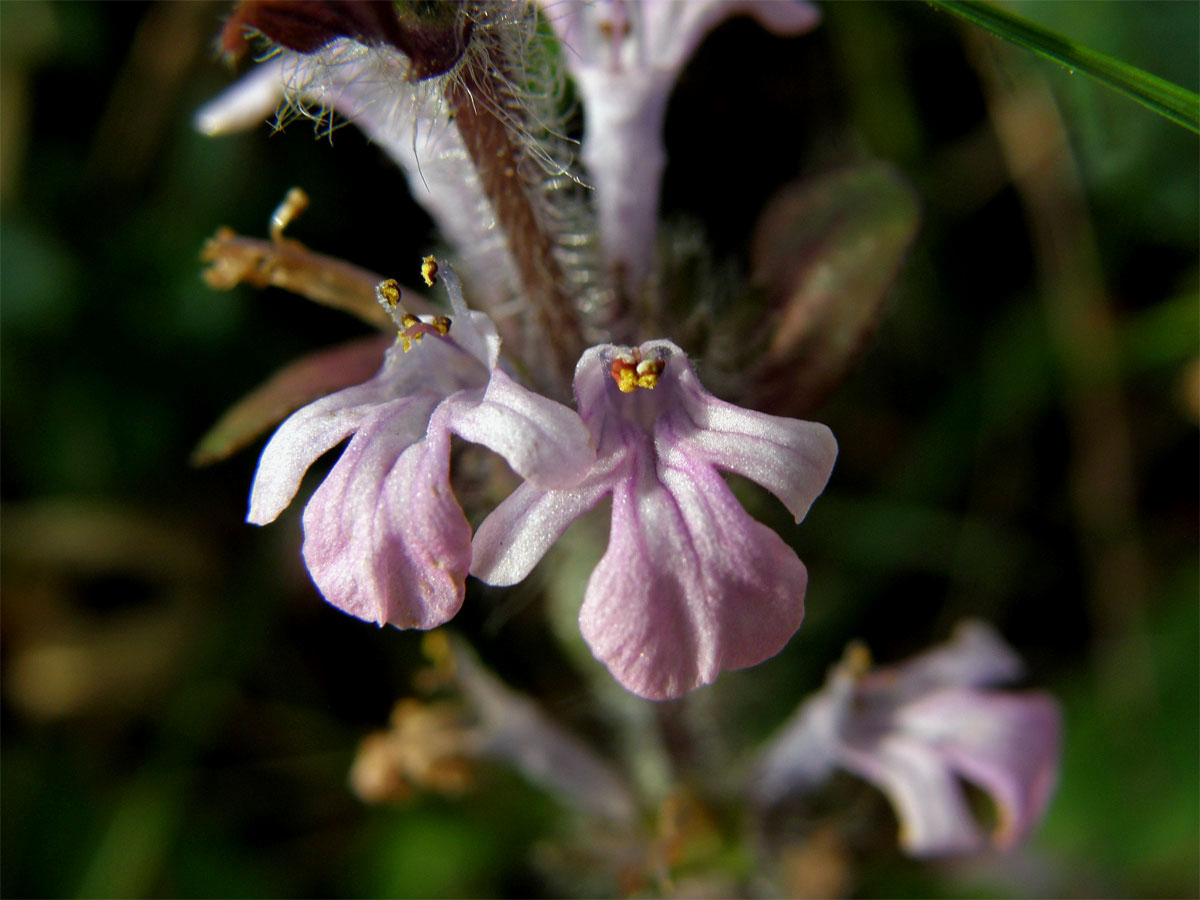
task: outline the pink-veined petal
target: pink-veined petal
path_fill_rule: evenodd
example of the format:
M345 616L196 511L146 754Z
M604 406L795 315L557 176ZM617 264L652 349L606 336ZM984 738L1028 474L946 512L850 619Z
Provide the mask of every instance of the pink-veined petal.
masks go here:
M988 624L977 620L966 620L958 624L949 640L905 662L883 670L881 676L870 673L864 677L864 688L869 691L879 682L878 690L887 691L895 703L906 697L923 696L938 688L982 687L1015 681L1023 675L1025 668L1021 659Z
M904 707L897 715L897 727L932 746L952 769L987 792L997 807L997 828L993 839L999 848L1007 848L1024 838L1042 815L1056 786L1060 739L1060 717L1057 703L1049 695L1033 692L988 692L966 689L940 691Z
M408 414L400 414L400 420L409 423L403 430L409 444L423 434L426 419L437 398L397 401L389 384L384 379L376 378L359 385L329 395L298 410L286 419L268 442L260 458L252 490L247 521L261 525L271 522L290 504L307 470L313 462L357 429L366 417L378 415L383 404L399 403Z
M481 522L474 536L471 573L489 584L502 586L514 584L524 579L573 522L595 505L611 486L599 478L574 489L542 490L529 483L521 485Z
M671 360L677 368L680 404L661 418L659 428L669 433L669 440L659 442L665 452L683 452L717 467L748 478L774 493L799 522L826 486L837 456L837 444L830 429L822 424L770 415L742 408L718 399L701 386L686 358L679 354Z
M577 484L589 472L596 457L589 433L577 414L571 409L522 387L499 369L493 371L483 399L474 402L452 398L451 430L466 440L483 445L504 457L516 472L534 485L542 487Z
M462 604L464 582L470 560L470 528L451 491L448 479L450 436L435 414L425 439L414 443L391 431L398 426L395 417L382 417L357 433L336 466L311 499L304 512L304 557L312 579L328 602L361 619L404 628L432 628L450 619Z
M648 446L630 455L631 476L617 480L613 493L613 516L608 548L589 581L580 615L582 632L592 651L629 691L649 699L670 699L714 680L721 670L753 666L781 650L802 620L806 572L798 557L775 533L748 516L719 475L704 463L687 470L655 467Z
M756 759L750 778L750 793L759 810L765 810L794 791L811 790L826 780L838 764L837 749L839 741L838 733L845 714L847 690L854 687L843 680L836 691L827 687L807 699L761 750Z

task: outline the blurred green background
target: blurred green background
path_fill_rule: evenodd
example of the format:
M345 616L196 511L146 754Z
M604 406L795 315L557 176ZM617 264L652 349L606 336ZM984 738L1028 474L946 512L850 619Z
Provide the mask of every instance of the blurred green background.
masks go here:
M515 776L493 771L464 799L419 796L400 808L364 806L345 783L357 740L382 726L420 663L420 635L367 626L324 605L300 565L298 505L265 530L242 523L256 450L207 470L188 468L189 450L222 409L293 357L363 331L360 324L277 291L214 293L200 281L199 247L219 224L258 236L289 186L304 186L313 205L289 232L315 249L392 276L427 249L432 228L389 163L351 127L319 140L305 123L212 141L191 130L192 112L231 80L212 50L224 3L0 3L2 525L3 790L1 890L5 896L523 896L617 891L548 874L545 849L567 828L564 808ZM883 157L908 175L922 199L923 227L865 360L816 415L838 434L842 454L829 489L799 529L766 504L760 512L798 548L809 569L808 620L782 655L753 670L727 675L694 704L732 748L752 748L815 686L848 639L861 636L887 662L941 640L968 614L992 621L1031 663L1030 685L1051 688L1065 704L1066 742L1059 796L1028 850L1015 858L928 866L898 855L884 811L878 853L859 864L844 889L859 896L1197 896L1199 821L1198 423L1198 137L1092 82L981 36L920 4L831 3L815 33L784 41L738 19L714 31L682 78L670 106L664 212L671 221L701 224L718 257L744 272L748 237L758 212L781 183L853 160ZM605 720L533 593L472 587L458 624L493 667L571 728L604 740ZM1198 4L1028 2L1010 8L1080 41L1196 90Z

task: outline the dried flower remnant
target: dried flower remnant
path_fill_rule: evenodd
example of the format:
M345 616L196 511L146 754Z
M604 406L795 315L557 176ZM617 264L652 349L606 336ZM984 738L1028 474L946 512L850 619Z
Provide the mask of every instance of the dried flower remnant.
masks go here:
M328 602L366 621L429 629L450 619L460 607L471 557L470 528L449 484L449 441L452 433L498 452L521 475L546 486L572 480L594 455L588 435L575 413L518 385L498 367L499 339L488 316L468 310L455 274L443 263L440 275L452 302L452 322L434 317L419 319L403 311L394 282L380 284L380 303L396 323L397 337L374 379L313 402L286 419L263 451L252 491L248 521L259 525L273 521L293 499L305 471L317 458L352 434L351 442L305 508L303 553L310 575Z
M677 697L716 678L720 670L753 666L779 651L801 623L807 571L793 550L773 531L749 517L716 470L721 469L749 478L776 494L799 521L823 489L831 473L837 450L831 431L823 425L767 415L724 403L702 388L685 354L669 341L659 340L628 348L605 345L588 349L576 367L575 388L579 412L596 442L598 457L590 472L574 486L548 489L526 482L484 520L475 537L472 573L491 584L509 585L522 580L573 521L610 493L614 505L608 548L589 580L580 617L583 635L596 655L631 692L653 700Z
M459 794L470 785L476 761L489 760L508 765L582 814L627 827L636 819L636 804L626 781L584 742L549 718L533 701L508 687L483 665L466 644L437 629L424 636L423 647L434 666L420 673L417 682L428 690L450 690L457 698L423 702L409 697L396 705L388 731L371 734L360 745L350 777L359 796L371 803L409 798L412 785L444 794Z
M1026 837L1044 813L1056 784L1060 741L1060 716L1057 702L1041 692L1006 692L984 688L1020 677L1021 662L990 628L976 621L961 624L949 642L898 666L872 670L866 648L852 644L844 661L834 667L824 688L803 704L758 758L753 783L756 804L764 810L791 793L815 789L839 766L872 782L888 795L901 822L900 844L913 856L934 856L977 851L989 841L970 811L959 777L980 787L995 803L998 823L989 840L997 849L1010 849Z

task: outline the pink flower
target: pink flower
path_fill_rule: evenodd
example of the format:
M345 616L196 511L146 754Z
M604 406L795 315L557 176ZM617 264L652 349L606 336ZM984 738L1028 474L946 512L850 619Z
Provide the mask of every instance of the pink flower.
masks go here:
M672 698L714 680L721 670L753 666L779 651L801 623L807 571L797 556L777 534L748 516L716 469L743 475L775 493L799 521L827 483L836 455L836 442L826 426L748 411L717 399L701 386L685 354L673 343L659 339L632 350L611 345L593 347L578 361L574 382L579 412L595 440L598 456L588 475L572 487L551 487L525 482L484 521L475 537L472 573L492 584L508 585L522 580L572 522L609 493L614 505L608 549L589 579L580 615L582 633L594 653L629 691L650 699Z
M449 483L450 434L490 447L532 483L549 486L577 479L595 457L589 435L574 412L517 384L496 366L500 341L488 316L467 309L455 274L443 263L441 267L455 316L445 334L446 321L398 321L402 334L387 352L382 368L372 379L309 404L285 419L262 453L252 492L248 520L256 524L270 523L290 504L307 469L317 458L352 434L350 443L304 509L304 559L315 583L329 603L364 620L404 627L432 628L450 619L461 606L471 555L471 531Z
M722 20L738 14L749 14L774 33L791 36L811 29L820 17L815 5L787 0L602 0L593 3L540 0L563 45L563 59L579 88L585 113L583 160L595 189L595 202L607 260L633 293L638 290L651 268L657 218L659 185L666 158L662 134L669 95L680 72L706 34Z
M901 822L900 842L907 852L918 857L976 851L988 842L970 810L959 778L980 787L995 803L998 821L990 842L1005 850L1022 840L1043 815L1056 784L1060 741L1060 715L1057 703L1045 693L983 690L985 686L1018 678L1023 668L1021 662L991 629L977 621L961 624L949 642L900 666L869 671L865 648L853 646L845 661L834 667L824 688L803 704L759 758L754 779L756 801L764 808L794 790L813 789L840 766L876 784L890 799Z

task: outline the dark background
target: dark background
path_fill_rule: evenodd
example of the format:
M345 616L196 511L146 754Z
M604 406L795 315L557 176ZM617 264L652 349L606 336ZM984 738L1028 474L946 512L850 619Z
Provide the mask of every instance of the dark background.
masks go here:
M401 808L366 807L346 788L346 772L361 735L382 727L419 663L419 635L367 626L324 605L300 565L298 505L265 530L242 523L257 447L206 471L188 467L189 450L223 409L286 362L364 327L280 291L215 293L200 281L199 246L220 225L263 236L271 210L291 185L303 185L314 202L290 232L313 248L388 275L427 249L432 226L390 164L351 127L317 140L306 123L211 141L191 130L192 112L231 80L211 52L224 4L99 4L1 3L3 220L0 235L3 546L3 893L7 896L471 895L587 892L582 883L547 882L529 853L562 827L562 809L519 778L496 773L463 800L421 796ZM812 35L784 41L738 19L713 32L681 79L670 108L663 212L672 223L699 223L723 265L742 272L756 214L782 182L854 159L886 158L907 174L921 197L924 224L868 354L839 393L814 414L838 434L842 454L829 488L800 529L764 503L763 515L797 546L809 569L808 620L783 654L756 669L724 676L703 701L732 743L751 748L818 684L849 638L863 637L884 662L921 650L970 614L992 621L1031 663L1030 685L1052 689L1063 701L1067 736L1060 793L1028 852L1007 863L925 867L887 849L859 868L848 889L860 895L1195 896L1198 864L1197 461L1197 137L1087 79L965 31L925 5L833 3ZM553 645L542 606L531 594L472 587L458 624L495 669L574 729L602 738L586 680ZM1199 15L1196 3L1054 3L1014 4L1022 15L1196 90ZM1053 91L1084 195L1062 189L1082 217L1015 180L992 122L1004 90L1029 78ZM1057 225L1066 242L1041 239Z

